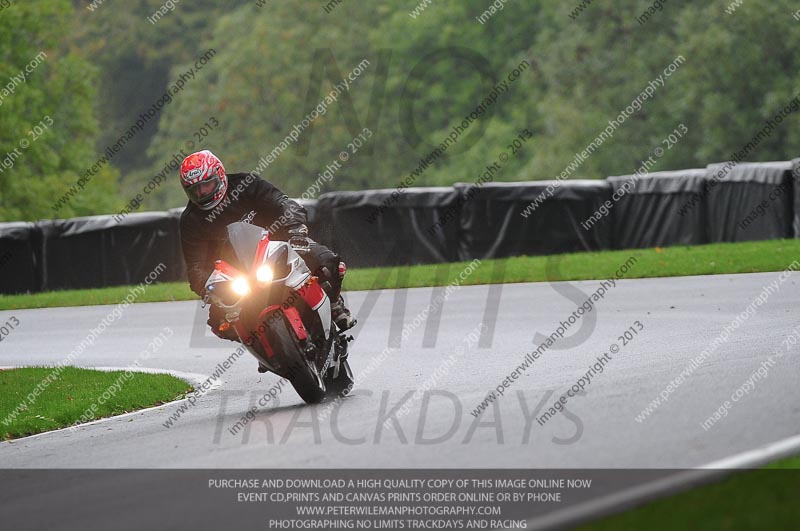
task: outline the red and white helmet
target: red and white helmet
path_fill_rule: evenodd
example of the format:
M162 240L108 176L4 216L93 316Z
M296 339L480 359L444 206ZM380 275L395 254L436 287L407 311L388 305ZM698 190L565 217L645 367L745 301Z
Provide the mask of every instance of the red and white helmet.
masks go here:
M226 194L228 182L225 170L221 161L210 150L204 150L192 154L185 158L180 167L180 176L181 184L190 201L203 210L212 209L220 203Z

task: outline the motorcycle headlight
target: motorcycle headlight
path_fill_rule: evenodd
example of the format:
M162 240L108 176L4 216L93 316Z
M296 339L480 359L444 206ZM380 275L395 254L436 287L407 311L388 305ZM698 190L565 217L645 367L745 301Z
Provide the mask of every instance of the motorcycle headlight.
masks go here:
M240 296L246 296L250 291L250 286L246 277L240 276L233 280L232 285L232 289L234 293Z
M256 278L259 283L266 283L270 282L274 278L274 274L272 270L269 266L265 264L258 267L256 271Z

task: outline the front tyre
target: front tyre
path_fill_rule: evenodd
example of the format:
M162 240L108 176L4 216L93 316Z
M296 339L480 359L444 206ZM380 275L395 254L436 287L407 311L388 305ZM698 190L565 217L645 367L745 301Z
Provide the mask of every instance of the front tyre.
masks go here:
M304 354L304 349L285 319L281 319L269 328L269 340L276 355L279 359L282 370L280 375L289 380L297 393L307 404L316 404L322 402L326 396L326 386L315 365L307 361Z

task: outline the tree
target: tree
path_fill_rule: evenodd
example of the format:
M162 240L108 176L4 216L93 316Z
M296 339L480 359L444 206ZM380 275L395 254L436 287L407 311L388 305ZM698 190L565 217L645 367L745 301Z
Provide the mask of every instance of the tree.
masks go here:
M95 69L83 59L64 45L66 33L73 11L68 0L52 0L44 2L14 2L0 13L0 79L5 90L0 92L4 97L0 113L2 124L0 131L0 157L12 162L0 174L0 220L33 220L42 218L65 217L115 210L119 205L116 190L117 172L106 165L73 200L57 212L50 207L98 159L93 146L99 127L93 115Z
M343 151L364 126L375 131L365 147L350 157L323 190L394 188L416 168L419 159L429 154L486 96L512 68L528 57L529 40L547 20L539 8L513 4L484 26L474 19L487 7L483 1L442 0L416 19L410 18L404 2L375 6L344 3L328 14L317 4L270 4L262 10L252 4L235 9L219 19L205 44L220 51L214 60L164 113L149 155L164 161L213 115L222 125L206 141L232 170L249 171L322 101L331 88L365 59L370 62L364 71L289 149L283 151L263 174L293 195L302 194ZM521 129L532 126L526 105L535 92L534 78L525 76L491 109L494 117L481 119L469 129L478 133L428 169L413 183L420 187L478 178L475 171L492 162ZM182 199L178 188L164 189L162 204L173 206ZM510 162L505 179L514 179L525 158ZM529 30L523 36L509 29L520 24ZM188 65L177 65L173 78ZM413 32L418 38L405 38Z
M571 178L597 178L634 172L681 123L689 130L661 156L653 170L694 167L725 159L746 144L764 122L794 98L800 56L794 54L799 38L790 0L749 0L728 15L729 0L702 3L674 0L656 9L637 0L621 0L611 5L595 2L576 15L575 4L538 1L510 2L481 23L476 19L494 4L488 0L437 0L411 17L415 4L397 0L374 3L342 2L326 12L325 3L198 0L179 4L154 25L146 19L164 4L158 0L101 5L90 13L80 1L80 16L66 20L66 2L43 0L35 8L19 2L0 13L0 22L10 29L0 38L11 55L11 42L22 42L6 65L23 66L39 48L31 43L46 33L51 46L72 61L48 61L32 76L31 105L17 93L8 104L18 104L13 121L3 105L5 148L12 148L24 129L19 114L51 107L63 114L83 117L59 136L85 164L118 138L210 47L217 53L112 161L123 175L117 185L125 198L139 191L180 150L210 148L223 158L229 171L252 171L307 116L341 78L366 59L361 76L261 173L294 196L306 191L364 127L372 129L372 136L319 191L394 188L404 181L509 72L523 64L525 70L458 142L414 177L414 187L473 182L503 153L509 157L494 179L504 181L554 179L679 55L686 61L573 172ZM800 133L795 112L750 154L749 161L793 158ZM64 190L63 170L42 169L38 190L17 201L5 196L0 204L30 209L26 202L40 202L40 212L53 199L47 179L56 179ZM69 213L108 212L113 191L94 180ZM174 180L149 196L142 209L154 210L183 205L186 200ZM59 10L62 25L10 18ZM516 153L507 146L525 128L534 135ZM99 87L94 109L104 127L98 133L86 103L94 98L92 85ZM65 53L64 37L97 66L99 76L75 52ZM58 93L58 75L81 88ZM45 153L29 152L24 159L44 165ZM220 125L202 130L212 116ZM75 105L51 105L76 99ZM71 38L63 33L72 24Z

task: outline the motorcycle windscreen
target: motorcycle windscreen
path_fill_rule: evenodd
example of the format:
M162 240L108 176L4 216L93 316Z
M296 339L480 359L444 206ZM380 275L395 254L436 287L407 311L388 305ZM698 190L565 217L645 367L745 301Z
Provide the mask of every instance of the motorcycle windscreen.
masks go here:
M241 266L244 270L249 271L253 264L259 243L264 234L265 230L254 225L242 222L236 222L227 226L228 240L236 255Z

